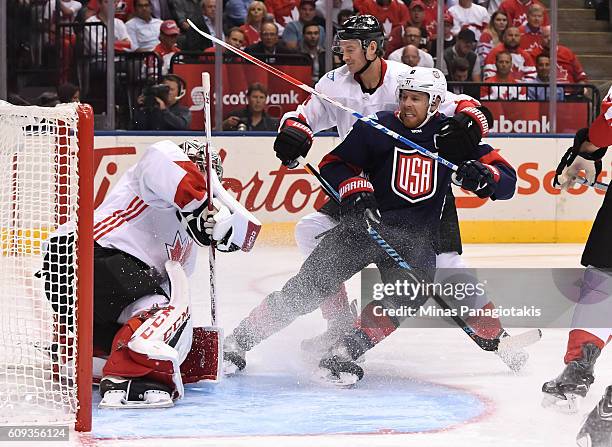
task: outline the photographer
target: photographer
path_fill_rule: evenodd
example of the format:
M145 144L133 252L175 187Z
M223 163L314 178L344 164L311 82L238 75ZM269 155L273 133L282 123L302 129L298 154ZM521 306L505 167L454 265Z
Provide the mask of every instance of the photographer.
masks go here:
M191 122L191 113L188 108L179 104L179 100L185 95L186 85L182 78L173 74L169 74L162 77L162 83L155 85L144 87L142 95L137 98L138 107L134 117L134 127L138 130L184 130L189 129Z
M277 131L279 126L279 120L268 116L264 110L266 105L268 94L267 88L262 83L253 83L248 87L247 94L247 107L242 110L231 112L227 119L222 122L222 130L243 131Z

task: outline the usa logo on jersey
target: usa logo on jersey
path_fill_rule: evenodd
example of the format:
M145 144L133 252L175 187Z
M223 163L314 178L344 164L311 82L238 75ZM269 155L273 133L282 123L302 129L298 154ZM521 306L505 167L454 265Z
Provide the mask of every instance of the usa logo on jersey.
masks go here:
M417 151L413 149L404 149L395 147L392 180L392 190L399 196L412 203L415 203L426 200L433 196L436 192L437 180L437 163L432 159L421 154Z

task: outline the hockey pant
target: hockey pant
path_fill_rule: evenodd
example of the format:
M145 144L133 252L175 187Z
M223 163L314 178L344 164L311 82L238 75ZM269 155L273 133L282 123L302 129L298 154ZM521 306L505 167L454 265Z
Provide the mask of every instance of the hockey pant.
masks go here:
M382 280L386 282L405 281L426 281L431 279L435 270L435 253L433 247L433 236L427 228L410 228L382 224L378 229L382 236L415 269L409 270L400 268L388 254L369 237L363 221L342 223L334 227L322 238L303 264L298 274L290 279L281 290L270 294L244 319L233 332L237 342L242 349L249 350L266 338L287 326L298 317L316 310L326 298L338 292L344 282L370 264L375 263L380 271ZM380 301L383 306L396 309L401 306L420 307L427 298L419 297L412 300L404 296L392 296ZM377 327L385 327L386 336L398 327L400 320L385 318L380 322L373 322Z

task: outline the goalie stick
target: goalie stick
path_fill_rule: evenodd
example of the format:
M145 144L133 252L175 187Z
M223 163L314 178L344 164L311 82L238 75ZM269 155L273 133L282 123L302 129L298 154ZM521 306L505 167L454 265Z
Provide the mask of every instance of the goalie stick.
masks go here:
M217 363L216 378L209 379L213 382L217 382L222 378L223 340L223 332L222 328L218 326L217 313L216 280L216 258L215 241L211 238L211 242L209 248L209 267L210 299L211 327L205 329L211 336L212 350L217 352ZM210 76L208 72L202 72L202 83L204 100L206 147L205 151L207 175L208 210L212 211L214 207L212 198L214 196L212 176L217 174L213 168L211 150L212 150L211 125L210 100Z
M269 72L303 90L349 113L360 120L440 163L453 171L457 171L456 165L380 124L374 120L365 116L309 86L287 74L241 50L232 46L221 40L199 29L191 20L187 19L188 23L196 32ZM464 331L474 341L484 350L493 351L497 350L500 340L499 338L489 340L479 336L459 317L452 318ZM401 257L380 235L368 222L368 232L375 242L402 268L411 268ZM301 157L297 160L304 168L318 179L324 189L334 200L339 201L338 194L313 167ZM440 297L436 302L445 308L450 308ZM541 333L537 328L536 331L539 335L535 341L539 340Z
M482 349L486 351L492 351L515 350L528 346L540 340L542 334L540 329L534 329L515 336L509 336L501 338L488 339L480 336L459 316L451 313L451 317L456 324ZM405 269L412 270L412 268L401 256L395 249L388 244L372 226L370 221L366 218L368 232L371 237L399 266ZM308 163L303 157L298 157L298 162L304 167L306 171L313 175L319 182L324 191L336 202L340 203L339 195L314 167ZM437 304L444 309L448 310L453 308L440 297L434 294L432 297Z

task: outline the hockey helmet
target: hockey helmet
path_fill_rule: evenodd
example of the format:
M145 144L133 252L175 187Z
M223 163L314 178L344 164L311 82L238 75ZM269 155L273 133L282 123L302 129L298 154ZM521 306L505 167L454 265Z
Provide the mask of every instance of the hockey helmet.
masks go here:
M381 57L383 53L384 37L384 32L377 18L371 15L360 15L350 17L342 24L336 35L332 50L337 53L342 53L342 49L340 45L340 41L353 40L359 40L364 51L373 40L377 43L377 54Z
M185 141L179 144L179 146L192 162L196 164L202 173L206 173L206 161L205 157L206 151L206 143L204 143L194 139ZM222 180L223 174L222 160L216 149L211 147L211 154L212 166L220 180Z
M437 98L440 98L440 104L444 102L447 89L447 83L444 74L439 70L435 68L416 67L412 67L400 73L397 79L397 97L399 101L401 90L409 90L427 93L429 96L429 105L426 122L437 112L439 105L434 109L432 108L435 104Z

